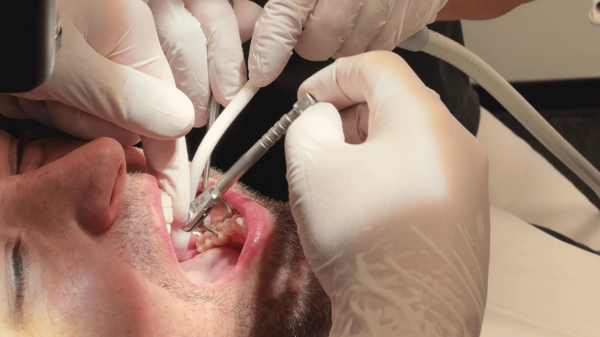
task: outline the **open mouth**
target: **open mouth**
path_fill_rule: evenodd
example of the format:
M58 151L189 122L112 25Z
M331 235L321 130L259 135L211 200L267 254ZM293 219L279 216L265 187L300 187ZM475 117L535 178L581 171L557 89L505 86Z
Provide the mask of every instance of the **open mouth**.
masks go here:
M201 286L213 285L217 282L227 282L240 276L251 267L252 263L264 249L271 233L272 221L270 214L264 207L252 199L235 191L235 186L222 195L224 199L232 206L233 217L226 217L227 212L225 206L220 204L210 213L211 219L211 227L221 234L215 235L200 229L192 233L185 258L178 262L181 268L192 283ZM170 225L173 221L173 213L170 197L163 191L159 192L154 179L153 190L160 193L159 202L155 207L162 210L165 225L157 229L163 237L172 260L177 261L170 236ZM133 149L127 158L127 172L144 171L145 165L141 151Z
M233 208L233 217L226 217L227 212L221 204L211 212L208 220L211 228L218 232L218 236L203 229L193 232L188 247L188 251L184 260L180 262L180 266L192 282L199 285L213 283L231 272L235 267L238 262L247 238L248 229L244 218L237 209Z
M232 206L233 217L226 217L227 212L225 206L220 204L210 213L211 219L211 227L221 234L215 235L204 230L199 230L191 235L186 256L179 264L189 280L198 285L205 286L234 279L251 267L252 262L263 250L271 232L271 217L268 211L255 201L235 191L235 187L224 193L223 198ZM150 179L154 181L150 194L159 193L158 203L153 205L158 209L162 209L164 221L167 225L157 229L161 234L173 260L177 261L169 233L170 225L173 221L173 213L170 197L163 191L159 191L156 184L156 180ZM145 159L140 150L126 147L127 172L145 172Z
M249 268L252 261L262 250L270 232L270 218L267 211L256 202L234 191L230 190L223 195L224 199L232 206L233 216L228 217L226 207L220 203L211 213L210 227L218 232L218 236L202 229L192 233L188 247L188 251L185 258L180 262L180 266L190 281L197 285L206 285L213 284L218 281L225 282L233 279Z

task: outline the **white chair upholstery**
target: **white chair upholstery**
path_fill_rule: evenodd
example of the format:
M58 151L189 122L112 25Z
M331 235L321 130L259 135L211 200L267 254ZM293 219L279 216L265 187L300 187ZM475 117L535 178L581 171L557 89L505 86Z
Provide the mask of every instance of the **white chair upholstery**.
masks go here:
M481 337L556 336L600 336L600 257L554 238L511 214L492 206L491 215L491 246L488 297Z
M487 150L490 164L491 245L488 298L481 337L516 336L600 336L600 257L558 240L528 224L534 223L554 230L600 251L600 217L596 208L565 178L527 144L486 111L482 109L482 117L477 138Z
M544 158L483 108L477 138L487 151L490 165L490 203L494 206L510 213L525 221L552 229L588 246L600 251L600 214L598 210L572 183L563 176Z

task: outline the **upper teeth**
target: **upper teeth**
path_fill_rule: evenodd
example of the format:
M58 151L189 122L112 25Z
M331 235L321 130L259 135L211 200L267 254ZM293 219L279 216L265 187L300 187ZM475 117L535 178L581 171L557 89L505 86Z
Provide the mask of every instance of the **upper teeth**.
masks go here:
M199 235L196 242L197 250L201 253L206 251L216 246L223 246L229 244L231 240L231 236L235 233L239 233L246 237L247 233L247 227L244 218L238 214L234 214L232 218L227 218L211 227L220 233L218 236L209 232L205 232Z

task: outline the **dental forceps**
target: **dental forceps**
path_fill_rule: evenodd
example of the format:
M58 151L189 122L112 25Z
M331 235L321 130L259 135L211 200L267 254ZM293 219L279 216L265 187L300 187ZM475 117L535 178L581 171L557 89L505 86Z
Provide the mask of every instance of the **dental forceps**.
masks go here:
M207 124L207 131L211 128L219 114L221 108L211 91L211 96L209 106L209 118ZM203 191L207 191L209 182L210 174L211 157L209 156L204 170L203 177ZM224 199L219 197L216 201L215 205L219 202L223 203L226 207L228 211L226 218L233 217L233 211L231 207L228 202ZM212 233L218 236L218 232L210 227L207 223L203 223L202 226L203 229ZM233 0L228 0L229 4L233 7Z
M308 108L317 103L316 99L308 92L305 96L295 103L292 110L286 114L257 141L246 153L241 156L216 184L204 190L190 205L187 223L180 229L186 232L191 232L205 219L216 205L223 199L222 195L234 184L265 154L285 133L293 121L303 112Z
M220 113L220 107L215 98L212 94L209 105L209 118L207 124L207 131L211 128L216 119ZM211 158L209 155L204 171L203 176L203 191L208 191L209 185ZM215 200L215 204L213 207L220 202L224 204L228 210L228 214L226 217L233 217L233 211L230 205L225 199L219 197ZM218 235L217 231L213 229L202 219L198 221L203 221L202 228L203 229L212 233Z

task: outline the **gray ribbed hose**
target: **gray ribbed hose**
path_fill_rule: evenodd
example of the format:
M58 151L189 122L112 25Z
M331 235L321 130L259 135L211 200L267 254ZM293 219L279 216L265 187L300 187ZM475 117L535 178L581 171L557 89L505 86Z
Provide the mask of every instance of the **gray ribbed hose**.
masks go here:
M406 41L400 44L400 48L416 51L420 50L445 61L453 65L475 80L499 102L530 132L549 150L589 186L596 194L600 197L600 172L560 135L522 96L503 78L490 66L483 60L466 48L452 40L435 32L422 30Z

